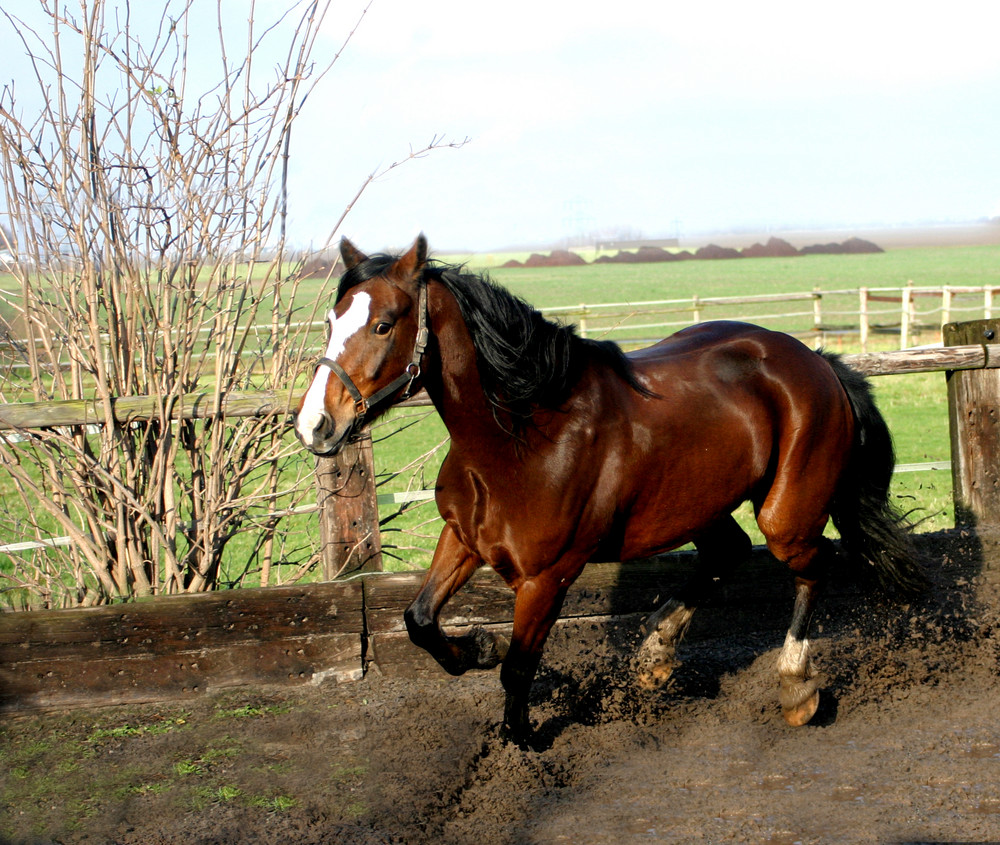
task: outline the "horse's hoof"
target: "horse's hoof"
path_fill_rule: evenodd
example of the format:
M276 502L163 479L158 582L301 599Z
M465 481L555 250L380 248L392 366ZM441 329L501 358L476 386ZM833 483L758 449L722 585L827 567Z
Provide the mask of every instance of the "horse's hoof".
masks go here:
M672 675L674 666L670 663L663 663L654 665L650 667L639 670L637 674L637 683L640 688L647 691L655 691L663 687Z
M472 640L475 644L475 653L472 668L488 670L494 668L502 662L507 653L509 646L509 639L501 635L489 632L482 628L477 626L471 633Z
M534 751L539 750L537 734L529 727L524 727L513 729L505 723L500 726L500 738L506 744L513 745L522 751Z
M789 725L793 727L799 727L808 723L813 717L817 711L819 704L819 692L817 689L813 694L800 704L794 707L782 710L784 718Z

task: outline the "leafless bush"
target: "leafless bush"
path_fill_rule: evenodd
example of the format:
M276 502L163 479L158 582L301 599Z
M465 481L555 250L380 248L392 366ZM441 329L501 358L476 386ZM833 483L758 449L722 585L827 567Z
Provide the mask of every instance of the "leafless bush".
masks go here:
M52 0L42 0L44 30L5 12L7 22L31 57L34 77L11 82L0 93L0 151L7 229L4 248L14 254L18 290L2 293L0 402L96 399L106 425L30 428L0 439L0 457L9 477L0 480L0 538L69 536L67 546L13 555L11 566L0 561L0 575L24 607L88 604L129 596L209 589L219 582L224 551L234 538L253 529L246 571L265 584L275 581L274 564L297 554L299 571L308 569L313 544L288 529L289 514L311 491L310 467L289 440L284 410L236 421L222 418L224 399L235 391L289 389L301 368L305 324L314 316L293 308L303 274L286 253L286 181L292 130L300 108L326 69L311 58L327 4L301 1L266 26L244 20L235 36L223 23L225 3L218 1L219 76L199 88L189 65L191 3L167 2L159 26L150 32L132 21L129 4L82 0L74 15ZM149 413L117 420L113 408L122 396L150 396ZM284 59L278 67L254 65L262 46L279 42ZM201 394L201 419L175 420L193 394Z

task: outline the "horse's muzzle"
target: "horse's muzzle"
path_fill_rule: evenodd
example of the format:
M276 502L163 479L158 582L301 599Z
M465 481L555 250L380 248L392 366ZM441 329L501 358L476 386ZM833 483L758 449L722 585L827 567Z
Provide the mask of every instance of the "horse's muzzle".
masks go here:
M330 457L340 452L353 435L355 426L351 424L342 427L338 427L330 416L324 413L315 422L311 427L300 417L296 418L294 426L296 435L304 447L317 456Z

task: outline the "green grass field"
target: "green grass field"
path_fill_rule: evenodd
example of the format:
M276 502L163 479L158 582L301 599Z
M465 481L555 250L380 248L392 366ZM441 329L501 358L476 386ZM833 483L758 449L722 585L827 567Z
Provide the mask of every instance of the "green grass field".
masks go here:
M605 301L640 301L702 296L744 296L767 293L786 293L861 287L900 286L910 281L919 286L1000 284L1000 246L934 247L903 249L865 255L818 255L783 258L752 258L732 260L694 261L652 264L607 264L562 268L489 269L490 276L539 308ZM469 260L469 268L479 270L474 260Z

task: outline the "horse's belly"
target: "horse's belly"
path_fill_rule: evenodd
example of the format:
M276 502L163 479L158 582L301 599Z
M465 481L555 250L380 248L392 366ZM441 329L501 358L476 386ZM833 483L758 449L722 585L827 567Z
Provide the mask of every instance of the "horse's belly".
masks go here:
M621 514L597 552L601 555L594 560L611 561L639 559L670 551L694 540L717 524L750 497L750 482L739 483L731 476L726 484L723 475L707 484L698 484L690 481L685 485L670 484L666 489L658 489L656 484L647 483L639 493L632 508Z

